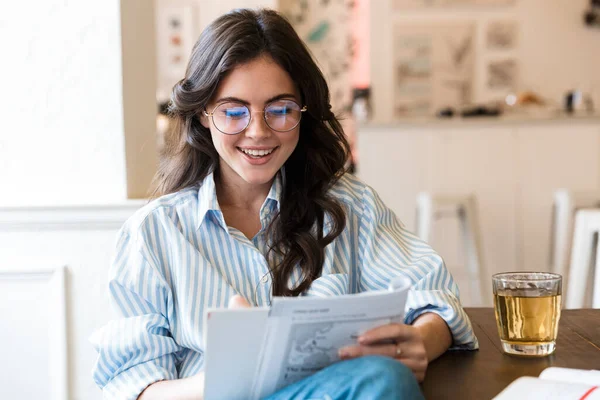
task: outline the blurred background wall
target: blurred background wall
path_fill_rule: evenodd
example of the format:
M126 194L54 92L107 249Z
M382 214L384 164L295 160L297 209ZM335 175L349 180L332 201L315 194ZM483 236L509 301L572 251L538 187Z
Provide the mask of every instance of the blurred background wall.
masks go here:
M373 95L373 119L379 122L389 122L394 120L393 110L395 85L391 84L394 80L394 28L405 29L412 26L421 26L423 30L433 32L448 25L450 32L465 26L473 29L472 53L473 57L471 101L475 103L503 99L510 91L531 90L554 104L562 103L565 91L579 88L593 95L595 104L600 104L600 48L598 29L593 29L583 24L583 12L589 4L589 0L556 1L534 0L519 0L504 2L485 1L454 7L394 7L394 0L371 1L371 75ZM495 61L512 60L515 66L514 87L495 89L488 87L489 65ZM514 45L490 51L486 43L488 30L496 23L512 24L516 35ZM400 4L418 4L427 2L395 0ZM458 47L460 36L453 45Z
M392 0L368 1L205 0L155 0L156 8L146 2L112 0L104 2L88 0L74 3L30 0L5 4L0 29L7 58L0 76L0 86L5 94L0 101L3 125L0 140L0 179L5 183L0 205L92 203L144 197L148 183L156 165L155 140L150 116L157 108L156 102L168 100L170 88L182 75L182 68L172 68L169 22L173 14L182 18L179 66L184 66L195 38L210 21L230 8L265 6L281 9L294 21L330 79L339 112L348 111L353 89L370 86L371 120L375 122L394 121L395 85L393 32L396 27L420 25L431 29L465 23L473 25L473 60L470 101L474 103L502 99L509 91L530 90L559 105L566 91L578 88L592 95L596 105L600 103L598 32L583 25L582 12L588 1L548 2L541 0L516 0L504 5L474 5L417 7L418 1L403 1L410 6L399 9ZM515 23L517 41L511 49L492 52L485 50L486 31L495 20ZM491 61L507 59L515 61L514 86L508 90L489 90L487 68ZM347 63L353 48L369 50L369 66L354 59ZM359 22L352 22L352 4L369 10ZM355 65L361 67L363 72L358 78L348 72ZM130 39L136 43L121 53L122 40L125 47ZM136 16L120 15L129 7ZM128 105L138 110L124 113Z

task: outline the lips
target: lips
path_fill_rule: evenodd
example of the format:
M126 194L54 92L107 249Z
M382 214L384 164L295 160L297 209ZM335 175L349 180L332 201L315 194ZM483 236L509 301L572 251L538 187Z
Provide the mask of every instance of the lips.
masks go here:
M237 149L245 160L252 165L262 165L268 163L279 148L279 146L274 147L265 148L243 148L237 147Z
M237 148L245 154L254 157L259 157L267 155L272 153L276 148L276 147L271 148L255 149L245 148L241 148Z

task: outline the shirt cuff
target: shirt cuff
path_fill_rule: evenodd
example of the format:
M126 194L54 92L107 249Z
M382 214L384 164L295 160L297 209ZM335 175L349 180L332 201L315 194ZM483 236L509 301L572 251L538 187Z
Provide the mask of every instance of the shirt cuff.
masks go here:
M439 315L447 324L451 332L453 341L449 350L475 350L479 348L478 340L475 335L469 318L456 297L452 293L436 290L410 290L408 297L404 321L407 324L412 324L420 315L430 312Z
M144 389L153 383L163 380L173 380L178 378L172 371L175 371L175 367L172 353L134 366L124 371L117 375L112 379L102 388L104 400L136 400Z

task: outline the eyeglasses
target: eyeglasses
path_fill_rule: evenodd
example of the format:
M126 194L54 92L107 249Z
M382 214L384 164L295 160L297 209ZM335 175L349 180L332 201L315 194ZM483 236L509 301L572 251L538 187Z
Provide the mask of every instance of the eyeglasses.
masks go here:
M247 106L241 103L233 102L224 102L216 106L212 112L203 111L204 115L211 118L215 127L224 134L231 135L239 134L247 128L251 121L251 111ZM297 127L300 122L303 113L307 110L307 106L301 107L295 102L291 100L277 100L267 104L262 113L267 126L271 129L278 132L285 132L290 131Z

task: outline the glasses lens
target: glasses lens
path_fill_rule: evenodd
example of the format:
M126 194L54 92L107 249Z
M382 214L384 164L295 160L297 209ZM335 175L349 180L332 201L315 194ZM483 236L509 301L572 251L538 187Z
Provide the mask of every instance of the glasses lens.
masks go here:
M291 100L279 100L269 104L265 109L265 119L269 127L273 130L283 132L292 130L299 124L302 114L300 106Z
M250 119L250 111L244 104L228 102L219 105L213 112L213 123L218 130L226 134L236 134L241 132L248 126Z

